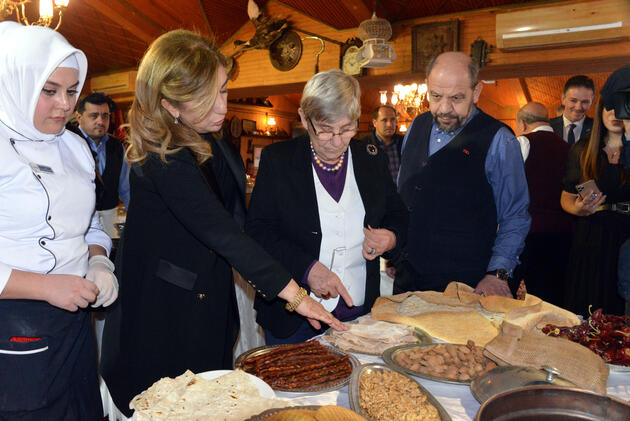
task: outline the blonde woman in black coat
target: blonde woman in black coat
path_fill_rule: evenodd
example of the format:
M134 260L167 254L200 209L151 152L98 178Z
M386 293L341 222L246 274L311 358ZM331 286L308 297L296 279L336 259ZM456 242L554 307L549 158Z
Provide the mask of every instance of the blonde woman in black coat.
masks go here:
M134 164L130 180L132 200L128 212L118 270L121 286L118 308L106 321L102 362L103 376L116 405L129 416L128 404L133 397L164 376L174 377L189 369L195 372L232 368L232 348L237 338L239 322L232 271L234 266L266 300L281 299L294 311L312 319L314 325L320 326L320 321L339 329L345 327L298 285L284 268L243 232L223 203L235 192L237 182L228 168L221 148L212 148L208 135L220 131L227 109L227 78L224 59L213 43L192 32L177 30L161 36L150 47L139 66L135 97L130 113L130 161Z

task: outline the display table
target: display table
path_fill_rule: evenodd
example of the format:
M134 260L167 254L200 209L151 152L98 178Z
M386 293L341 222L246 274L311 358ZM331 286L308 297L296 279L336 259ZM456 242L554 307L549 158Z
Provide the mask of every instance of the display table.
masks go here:
M463 420L473 420L480 406L471 393L469 386L438 382L414 377L418 381L439 401L454 421ZM276 397L288 399L295 405L337 405L349 408L348 385L340 389L329 392L308 394L304 393L298 393L276 392ZM611 372L607 384L607 394L625 401L630 401L630 372L623 373ZM105 411L109 417L109 421L126 420L116 409L103 382L101 389ZM360 354L353 354L362 363L383 362L381 358Z
M473 396L468 385L460 385L433 381L414 376L442 405L454 421L463 420L474 420L480 405ZM348 386L335 391L316 394L303 394L276 392L277 397L290 399L293 403L301 405L337 405L349 408ZM626 401L630 401L630 372L625 373L611 372L607 384L607 394ZM361 363L383 362L381 358L360 354L351 354L359 359Z

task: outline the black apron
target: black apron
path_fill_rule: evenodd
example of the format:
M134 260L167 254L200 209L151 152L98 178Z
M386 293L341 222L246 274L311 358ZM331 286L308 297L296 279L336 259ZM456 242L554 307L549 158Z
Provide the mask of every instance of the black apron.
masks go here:
M43 301L27 300L0 300L0 420L101 420L103 415L96 368L96 348L90 313L81 309L71 312L55 307Z

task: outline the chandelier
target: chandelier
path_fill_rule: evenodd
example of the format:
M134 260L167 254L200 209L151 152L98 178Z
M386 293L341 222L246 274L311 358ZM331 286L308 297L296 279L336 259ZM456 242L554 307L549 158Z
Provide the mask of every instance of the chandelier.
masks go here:
M427 85L424 83L420 84L414 83L410 85L398 84L394 86L394 90L389 95L388 101L388 91L380 91L380 103L384 105L389 104L393 106L397 111L401 120L406 121L413 120L416 116L429 110L429 106L427 96Z
M58 16L57 24L53 30L57 30L60 26L63 12L67 7L70 0L39 0L39 16L37 20L29 22L25 12L25 5L32 0L0 0L0 20L3 20L7 17L15 12L17 22L26 25L36 25L50 27L55 17L55 11Z

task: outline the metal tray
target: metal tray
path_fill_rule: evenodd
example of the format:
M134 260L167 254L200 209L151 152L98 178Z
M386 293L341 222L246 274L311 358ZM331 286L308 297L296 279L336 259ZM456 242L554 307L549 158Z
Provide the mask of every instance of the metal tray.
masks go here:
M296 406L292 407L274 408L266 410L263 412L247 419L244 421L263 421L276 414L288 409L316 410L322 406L316 405L311 406Z
M630 372L630 366L617 365L613 364L607 364L610 372Z
M355 370L353 372L348 390L350 404L350 408L370 421L376 421L365 413L362 409L360 403L360 379L364 374L376 371L386 370L398 373L411 380L417 384L422 394L423 394L427 397L427 401L433 405L437 410L440 417L441 421L451 421L451 418L436 398L417 381L411 377L396 370L384 364L376 363L362 365Z
M397 370L415 376L435 381L453 384L469 385L473 379L465 381L442 377L434 376L411 370L397 363L395 358L397 353L403 350L415 347L425 347L439 345L446 345L444 344L408 344L392 347L383 352L382 358L385 363ZM459 344L452 344L458 346L463 346Z
M349 383L351 375L351 372L347 377L320 384L306 387L292 389L278 388L272 386L273 390L278 391L296 393L326 392L338 389ZM246 358L264 354L283 345L264 345L266 346L257 347L244 352L234 361L234 368L241 368L241 362ZM329 352L338 357L349 355L349 361L353 371L360 365L358 359L350 354L329 346L323 345Z
M418 328L414 328L414 336L419 340L414 344L431 344L433 340L429 334ZM332 347L346 353L356 353L366 355L377 356L381 356L382 353L368 352L358 349L351 348L345 350L327 342L326 341L326 346ZM332 328L328 328L323 336L331 336L334 330ZM346 322L346 324L353 324L358 322L356 320L351 322Z
M558 370L548 366L538 369L532 367L514 366L502 366L493 369L480 376L473 379L470 385L471 392L477 401L482 404L493 396L506 391L528 386L543 385L550 385L561 387L577 388L577 385L561 377L555 377L561 374Z

